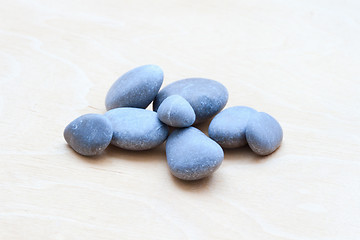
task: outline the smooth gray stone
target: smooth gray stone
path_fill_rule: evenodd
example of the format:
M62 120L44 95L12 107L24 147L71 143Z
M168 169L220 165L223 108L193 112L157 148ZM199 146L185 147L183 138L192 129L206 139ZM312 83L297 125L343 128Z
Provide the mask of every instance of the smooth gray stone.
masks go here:
M172 95L179 95L186 99L190 104L195 112L196 116L195 124L205 121L209 119L214 116L223 109L226 104L228 100L228 92L226 88L220 83L216 81L208 79L200 78L189 78L174 82L170 84L161 90L157 95L154 101L153 106L154 111L157 111L161 103L168 97Z
M159 119L166 124L173 127L186 127L190 126L194 123L196 116L194 111L190 104L182 97L178 95L172 95L165 99L161 104L158 109L157 114Z
M185 180L197 180L209 176L220 167L224 157L224 153L221 147L214 141L209 138L199 130L193 127L176 129L169 137L166 144L166 153L168 165L172 174L178 178Z
M251 115L257 112L257 111L249 107L241 106L236 106L228 108L217 114L211 122L209 126L208 133L210 138L211 138L224 148L235 148L243 146L247 144L246 137L246 129L248 121Z
M114 130L113 137L111 143L116 146L124 149L133 150L147 150L155 147L163 143L166 139L168 135L168 126L161 122L158 118L156 112L151 111L143 109L135 108L118 108L108 111L105 115L110 121Z
M162 70L159 66L155 65L145 65L136 68L129 71L123 75L112 85L107 94L105 103L107 111L108 110L121 107L128 107L145 108L153 101L157 94L162 84L164 75Z
M249 120L246 131L246 137L248 144L252 150L256 153L260 155L268 155L275 151L280 145L282 141L283 137L283 132L281 127L279 123L273 117L266 113L262 112L259 112L252 115Z
M110 122L107 118L102 115L98 114L86 114L77 118L67 125L64 131L64 137L66 141L70 146L74 150L78 153L85 156L92 156L101 154L106 148L110 143L112 138L113 132L112 127Z

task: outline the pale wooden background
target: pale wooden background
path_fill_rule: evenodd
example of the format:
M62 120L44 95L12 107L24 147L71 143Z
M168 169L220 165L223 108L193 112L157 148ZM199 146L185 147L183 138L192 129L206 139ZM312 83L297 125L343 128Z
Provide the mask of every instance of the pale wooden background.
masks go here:
M201 1L168 0L158 1L141 0L131 1L111 0L93 1L6 0L1 2L0 19L0 240L25 239L206 239L356 240L360 239L360 28L360 2L356 0L342 1L309 0ZM165 71L164 85L185 77L205 77L218 80L228 87L230 95L228 106L245 105L270 113L280 121L284 130L284 143L277 152L266 158L257 157L248 148L226 151L223 165L211 178L192 183L181 182L172 177L167 168L163 146L151 151L135 153L111 148L101 157L92 160L75 154L65 143L62 134L65 125L78 116L89 112L105 113L104 101L107 90L116 78L131 68L148 63L159 64Z

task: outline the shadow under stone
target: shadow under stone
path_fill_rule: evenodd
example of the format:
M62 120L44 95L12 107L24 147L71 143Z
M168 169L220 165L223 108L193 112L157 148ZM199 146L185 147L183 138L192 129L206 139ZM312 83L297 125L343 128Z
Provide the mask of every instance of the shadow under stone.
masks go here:
M155 148L149 150L135 151L128 150L124 149L111 145L105 150L105 157L110 158L117 158L123 160L121 161L143 162L165 161L166 161L165 145L165 141L164 143L160 145Z
M207 191L212 183L214 178L212 175L202 179L191 181L182 180L177 178L170 173L170 170L169 173L174 184L180 189L184 191L197 193L198 192Z
M246 161L249 163L255 163L255 164L259 163L263 163L275 157L277 150L273 153L269 155L263 156L254 153L248 145L246 145L242 147L229 149L223 148L224 152L224 161Z
M81 160L91 164L97 164L99 165L108 163L109 161L110 160L105 157L105 152L102 153L102 154L94 156L84 156L78 153L67 144L65 144L67 148L68 150L69 148L69 154L70 154L74 157Z
M194 127L198 129L204 133L204 134L208 136L208 129L210 124L212 120L212 118L204 122L196 124L192 127Z

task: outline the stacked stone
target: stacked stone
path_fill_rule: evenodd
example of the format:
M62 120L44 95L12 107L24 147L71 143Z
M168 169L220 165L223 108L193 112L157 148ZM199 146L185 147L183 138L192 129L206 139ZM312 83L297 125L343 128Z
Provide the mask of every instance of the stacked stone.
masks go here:
M228 91L220 82L203 78L190 78L176 81L159 91L162 84L164 75L162 69L156 65L144 65L131 70L120 77L111 87L106 96L105 104L107 111L104 115L98 114L86 114L72 121L64 130L64 137L68 144L78 153L85 156L93 156L101 154L109 144L125 149L135 151L152 149L166 141L166 155L169 168L173 175L184 180L196 180L209 176L219 168L224 158L223 148L237 148L248 144L253 151L260 155L268 155L275 151L281 144L283 136L282 128L278 122L267 113L259 112L249 107L241 106L231 107L221 111L225 106L228 100ZM209 137L193 126L213 118L209 126ZM153 101L153 111L145 110ZM169 136L169 128L176 128Z

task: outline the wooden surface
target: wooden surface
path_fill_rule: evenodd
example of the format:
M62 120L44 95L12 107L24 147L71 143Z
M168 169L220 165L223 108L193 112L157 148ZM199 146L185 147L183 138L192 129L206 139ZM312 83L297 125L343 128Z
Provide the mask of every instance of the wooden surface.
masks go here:
M1 2L0 19L0 240L28 239L178 239L355 240L360 239L360 47L360 5L358 0L340 1L311 0L231 1L148 1L144 0L130 1L72 1L6 0ZM182 182L172 177L167 168L164 147L144 152L129 152L111 147L103 156L93 159L82 157L74 153L66 144L62 136L64 127L81 113L105 113L104 101L107 90L120 75L134 67L149 63L161 65L165 73L164 86L176 80L188 77L204 77L218 80L229 89L230 98L227 106L246 105L271 114L283 125L284 141L279 151L267 157L258 157L247 148L225 151L225 159L220 169L210 178L192 183Z

